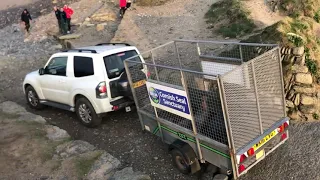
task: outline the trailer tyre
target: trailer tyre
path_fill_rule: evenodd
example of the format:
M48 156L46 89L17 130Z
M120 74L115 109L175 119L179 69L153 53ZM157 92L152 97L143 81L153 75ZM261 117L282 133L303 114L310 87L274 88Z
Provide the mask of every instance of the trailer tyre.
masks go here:
M173 149L171 152L173 160L174 165L176 166L181 173L186 174L190 174L191 171L191 167L188 163L188 161L186 157L187 155L182 153L182 152L176 149Z

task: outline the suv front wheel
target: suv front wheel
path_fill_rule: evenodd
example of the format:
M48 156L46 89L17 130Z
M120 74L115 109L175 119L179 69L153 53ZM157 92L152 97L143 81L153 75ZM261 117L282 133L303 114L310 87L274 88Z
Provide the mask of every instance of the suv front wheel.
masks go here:
M29 85L29 86L26 87L25 91L26 99L28 104L31 108L39 110L44 108L44 105L40 103L40 100L36 92L33 87Z
M90 127L95 127L101 124L101 118L99 118L90 102L85 98L81 98L76 101L76 105L75 110L77 115L79 119L85 126Z

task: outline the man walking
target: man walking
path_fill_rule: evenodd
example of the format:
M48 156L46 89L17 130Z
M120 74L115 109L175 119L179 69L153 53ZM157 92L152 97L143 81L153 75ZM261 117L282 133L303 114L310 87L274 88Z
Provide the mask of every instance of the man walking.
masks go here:
M72 8L71 8L66 5L64 5L64 9L63 7L65 14L66 12L67 21L67 25L68 29L67 33L69 34L71 30L71 16L72 16L74 12Z

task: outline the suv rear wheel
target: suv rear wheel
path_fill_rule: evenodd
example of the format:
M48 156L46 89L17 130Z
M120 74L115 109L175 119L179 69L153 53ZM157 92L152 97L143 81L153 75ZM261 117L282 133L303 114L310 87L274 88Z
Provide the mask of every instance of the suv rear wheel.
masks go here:
M36 92L33 87L29 85L29 86L26 87L25 91L26 99L28 104L31 108L39 110L44 108L44 105L40 103L39 97L38 96Z
M95 127L101 124L102 119L100 118L99 118L90 102L85 98L81 98L76 101L76 113L79 119L85 126L90 127Z

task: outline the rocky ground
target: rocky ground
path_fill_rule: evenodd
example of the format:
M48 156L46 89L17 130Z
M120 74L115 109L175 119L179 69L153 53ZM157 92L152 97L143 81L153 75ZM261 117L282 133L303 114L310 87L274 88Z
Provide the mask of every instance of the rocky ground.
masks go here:
M98 149L87 142L79 140L72 140L68 133L56 126L48 125L42 117L28 112L21 106L13 102L8 101L0 104L0 161L1 159L0 168L1 179L39 179L43 180L48 179L71 179L69 180L85 179L106 180L104 179L121 180L127 179L136 180L148 180L151 178L138 172L134 172L131 167L120 169L120 161L105 151Z
M93 145L97 149L105 150L120 162L116 169L121 171L115 172L114 177L125 179L122 175L129 173L134 174L132 170L142 172L149 175L153 179L197 179L196 175L186 176L177 171L172 164L171 158L167 151L167 145L163 144L161 140L150 134L142 132L136 111L126 113L122 111L111 113L104 119L100 127L93 129L86 128L77 121L75 114L52 108L47 108L42 111L35 111L27 108L24 96L21 89L23 79L26 74L43 66L51 54L61 49L58 41L43 31L40 25L51 27L55 22L51 14L45 14L36 20L34 32L32 33L29 41L25 42L24 34L19 30L19 26L11 25L20 14L13 14L23 7L15 7L15 9L0 11L0 16L8 14L10 21L0 21L5 23L0 31L0 56L0 103L6 101L12 101L26 107L27 111L40 115L50 124L66 130L75 141L69 142L62 147L73 147L72 143L86 141ZM146 50L177 38L194 39L211 39L218 40L223 38L213 34L203 19L204 14L213 2L202 0L175 0L162 6L154 7L135 7L127 12L120 25L119 19L114 16L117 11L117 5L105 4L101 7L95 4L94 8L99 9L96 14L102 15L93 17L88 9L84 11L85 15L78 13L74 19L74 31L81 34L80 39L70 41L74 46L91 44L103 41L125 41L137 46L142 51ZM286 145L281 147L251 170L242 180L257 179L301 179L302 174L307 179L320 179L317 175L318 163L318 148L317 132L320 127L317 123L312 124L295 124L291 129L290 139ZM28 6L40 11L45 3L48 10L42 12L48 12L52 2L45 0ZM66 162L74 157L56 152L52 157L59 157L62 162ZM80 10L87 7L83 0L70 5ZM66 172L65 168L56 172L55 177ZM6 122L11 120L12 116L5 116ZM48 175L36 174L30 178ZM94 18L102 17L107 19L102 21ZM209 180L211 174L207 173L205 177ZM4 123L0 128L11 126ZM98 158L95 154L90 154L90 157ZM310 148L301 147L307 144ZM98 159L105 159L100 155ZM77 173L74 169L69 171Z

